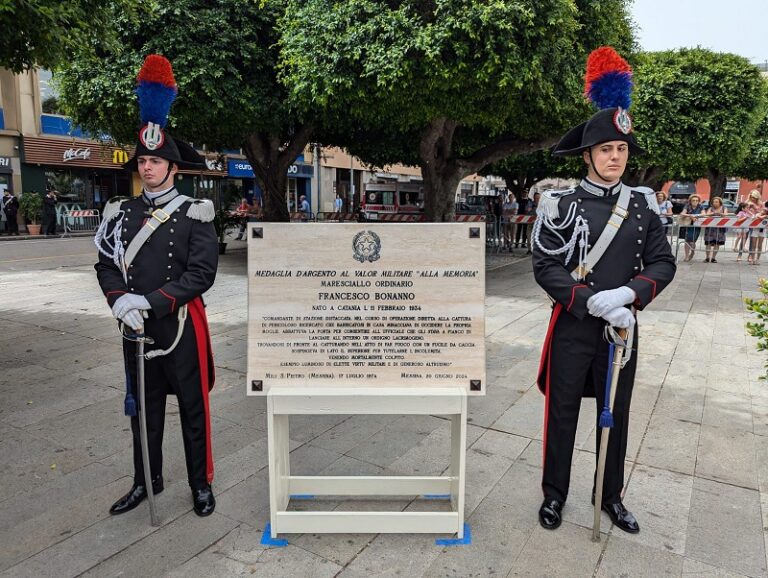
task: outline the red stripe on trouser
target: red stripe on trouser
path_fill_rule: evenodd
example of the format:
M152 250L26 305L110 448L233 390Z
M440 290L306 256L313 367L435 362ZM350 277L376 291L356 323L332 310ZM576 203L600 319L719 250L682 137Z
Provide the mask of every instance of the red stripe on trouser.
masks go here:
M547 441L548 420L550 391L551 359L551 340L556 322L562 310L562 305L557 303L553 311L545 340L539 367L539 374L540 376L544 363L544 356L546 355L546 369L545 388L544 390L545 398L543 437L542 474L542 480L545 464Z
M209 484L213 481L214 473L214 468L212 452L209 400L209 391L213 384L209 365L210 337L204 308L199 297L188 303L189 310L195 333L201 380L202 396L204 404L206 437L206 477Z

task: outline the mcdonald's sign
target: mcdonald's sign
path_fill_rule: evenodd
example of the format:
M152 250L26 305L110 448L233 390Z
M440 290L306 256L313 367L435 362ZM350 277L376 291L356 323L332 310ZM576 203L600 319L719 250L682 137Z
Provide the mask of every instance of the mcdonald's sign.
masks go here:
M114 149L112 156L112 162L115 164L123 164L128 162L129 158L128 154L125 150L121 149Z

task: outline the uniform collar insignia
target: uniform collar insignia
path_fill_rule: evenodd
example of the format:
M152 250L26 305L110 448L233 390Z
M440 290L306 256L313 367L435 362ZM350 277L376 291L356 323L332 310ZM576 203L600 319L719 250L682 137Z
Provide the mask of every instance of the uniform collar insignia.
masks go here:
M174 198L179 195L178 191L174 186L171 189L156 197L150 198L147 196L145 191L143 192L141 197L145 204L151 207L157 207L165 205L169 202Z
M586 178L583 178L580 184L581 188L594 195L599 197L608 196L612 196L620 192L622 183L620 181L615 184L610 186L600 185L593 182Z

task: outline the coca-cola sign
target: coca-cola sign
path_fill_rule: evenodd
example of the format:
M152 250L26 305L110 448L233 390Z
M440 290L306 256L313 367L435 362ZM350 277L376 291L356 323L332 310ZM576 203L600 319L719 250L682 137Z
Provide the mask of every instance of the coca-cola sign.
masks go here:
M65 150L63 154L63 162L66 162L78 159L82 160L86 160L90 158L91 152L91 148L70 148Z

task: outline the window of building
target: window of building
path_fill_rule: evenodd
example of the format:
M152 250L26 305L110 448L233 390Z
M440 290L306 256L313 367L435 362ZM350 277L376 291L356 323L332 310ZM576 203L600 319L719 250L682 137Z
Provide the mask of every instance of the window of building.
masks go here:
M296 178L289 177L287 180L287 185L286 198L288 205L289 212L293 212L298 210L298 197L297 193L298 185Z

